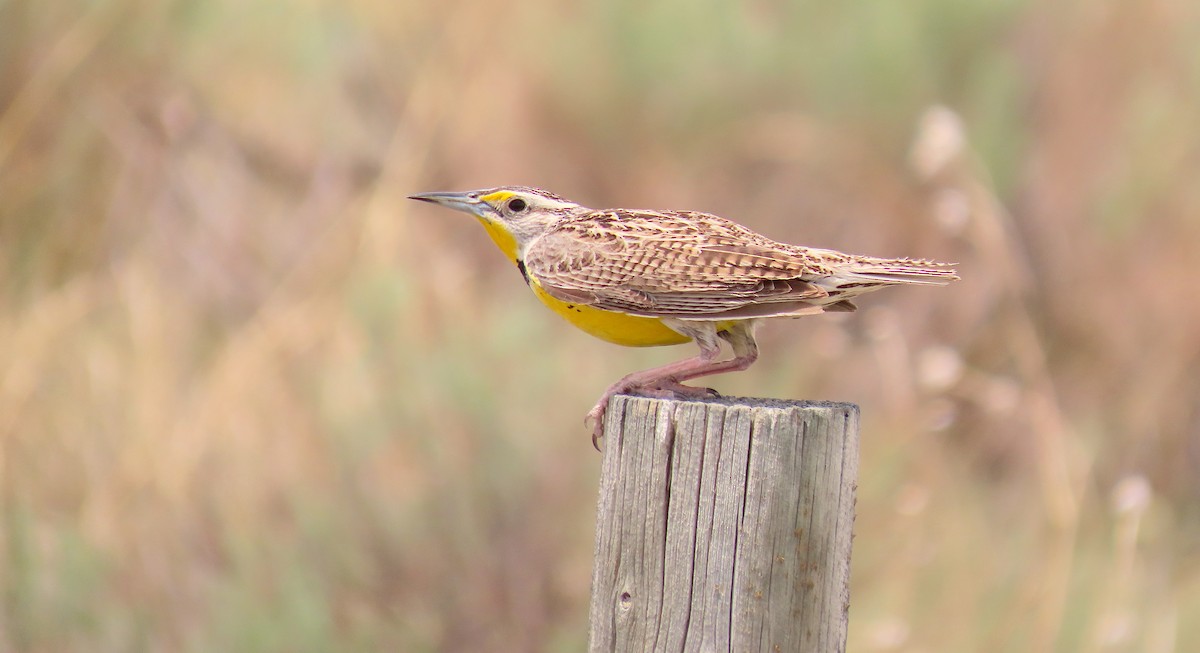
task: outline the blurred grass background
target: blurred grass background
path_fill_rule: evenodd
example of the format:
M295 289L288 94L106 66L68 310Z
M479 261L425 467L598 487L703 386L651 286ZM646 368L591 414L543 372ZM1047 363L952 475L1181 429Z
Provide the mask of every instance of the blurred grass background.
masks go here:
M956 259L964 281L944 289L895 290L866 298L858 315L776 323L763 330L764 360L749 372L714 380L723 393L857 401L865 414L849 642L850 651L1198 651L1200 643L1200 110L1200 5L1185 0L816 2L302 1L0 0L0 581L0 651L575 651L584 648L597 465L581 420L601 389L624 372L691 354L687 349L621 350L575 331L540 307L472 220L405 201L405 194L516 183L541 186L591 206L685 207L722 213L781 240L864 253Z

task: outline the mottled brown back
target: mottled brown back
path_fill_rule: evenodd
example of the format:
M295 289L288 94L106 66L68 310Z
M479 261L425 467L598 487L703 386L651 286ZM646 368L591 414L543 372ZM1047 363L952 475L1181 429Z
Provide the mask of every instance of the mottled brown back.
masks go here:
M590 212L564 220L529 245L524 259L526 269L550 294L562 300L591 305L597 308L641 315L703 319L751 317L817 312L822 305L832 310L854 310L847 298L887 285L902 283L943 283L955 277L952 271L937 269L941 264L903 259L878 259L779 243L724 218L700 212L614 209Z

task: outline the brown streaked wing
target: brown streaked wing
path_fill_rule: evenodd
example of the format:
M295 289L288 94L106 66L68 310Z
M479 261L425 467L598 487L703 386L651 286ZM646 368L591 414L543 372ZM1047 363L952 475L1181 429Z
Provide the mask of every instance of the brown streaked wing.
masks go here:
M800 278L812 272L807 261L770 240L732 222L709 214L617 210L599 211L565 221L533 243L525 255L526 270L554 297L567 301L589 304L598 308L651 316L694 316L724 314L763 302L795 304L828 296L826 291ZM782 305L776 310L788 312Z

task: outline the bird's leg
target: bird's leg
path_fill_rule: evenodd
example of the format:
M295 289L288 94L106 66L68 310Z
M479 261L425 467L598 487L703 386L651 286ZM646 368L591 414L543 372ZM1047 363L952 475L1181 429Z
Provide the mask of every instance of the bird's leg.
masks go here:
M717 335L731 344L734 354L734 358L723 361L714 361L704 367L690 370L681 374L674 375L669 379L679 385L685 381L705 376L729 372L745 370L755 362L758 356L758 349L753 333L758 323L751 320L737 321L728 330L722 331ZM686 388L692 386L680 386Z
M654 381L653 385L643 386L631 389L630 392L635 393L640 396L663 398L690 398L699 399L720 397L719 393L712 388L685 385L669 378Z
M598 447L597 442L603 431L603 416L611 397L617 394L631 392L653 396L682 396L695 398L716 394L709 389L682 385L684 381L709 375L746 369L756 360L758 352L753 332L757 322L749 320L735 322L731 328L718 334L714 323L663 319L664 323L696 341L702 351L698 356L659 367L630 374L608 388L596 405L588 414L586 421L591 421L593 426L593 445ZM716 360L720 350L718 336L731 344L735 358L722 361Z
M598 441L603 433L603 422L606 409L612 397L618 394L646 389L652 392L657 389L656 384L664 380L673 380L694 370L710 366L720 352L720 346L714 328L711 334L704 334L700 337L693 336L702 351L697 356L658 367L631 373L609 386L595 405L588 413L584 423L591 423L593 431L592 437L593 445L599 450Z

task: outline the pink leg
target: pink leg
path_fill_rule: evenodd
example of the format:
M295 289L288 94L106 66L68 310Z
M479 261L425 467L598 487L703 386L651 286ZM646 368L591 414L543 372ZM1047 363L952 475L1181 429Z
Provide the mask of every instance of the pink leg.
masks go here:
M711 388L686 385L670 379L656 380L652 386L643 386L632 389L628 392L635 393L640 396L664 398L712 398L720 396L718 392Z
M595 447L599 450L598 441L603 432L603 420L605 411L609 402L613 396L642 388L655 389L655 384L664 380L672 380L677 376L699 369L710 366L719 351L719 347L709 352L704 351L698 356L666 365L629 374L607 388L593 408L588 413L584 423L591 423L593 429L592 440Z
M756 359L758 353L752 332L756 324L752 321L740 321L727 331L717 334L714 322L688 322L680 320L663 320L672 328L693 338L702 350L698 356L655 368L631 373L609 387L589 413L585 422L591 422L593 427L593 444L598 449L598 439L602 436L604 412L613 395L630 392L643 393L653 396L676 396L697 397L715 393L707 389L681 385L685 381L710 375L747 369ZM730 341L736 357L723 361L715 360L720 350L718 337Z

